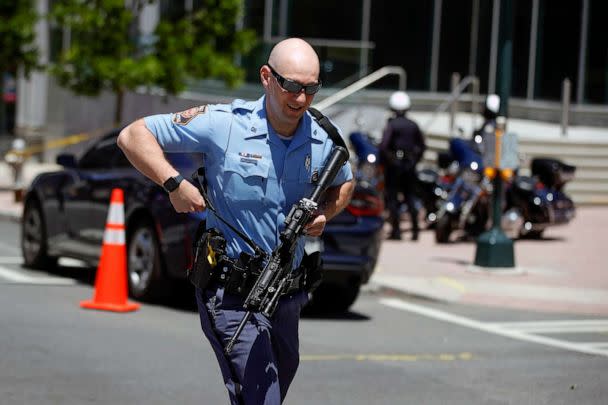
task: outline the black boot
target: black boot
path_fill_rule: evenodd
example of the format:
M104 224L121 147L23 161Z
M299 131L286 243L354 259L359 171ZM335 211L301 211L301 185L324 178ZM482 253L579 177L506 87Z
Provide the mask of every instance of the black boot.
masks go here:
M399 229L400 228L393 228L393 229L390 234L389 239L394 240L401 240L401 233Z

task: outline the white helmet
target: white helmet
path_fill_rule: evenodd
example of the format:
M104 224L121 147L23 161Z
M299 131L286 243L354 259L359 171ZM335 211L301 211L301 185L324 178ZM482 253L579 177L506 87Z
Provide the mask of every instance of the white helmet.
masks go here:
M486 109L496 114L499 112L500 104L500 97L495 94L491 94L487 96L486 101Z
M395 111L406 111L410 109L411 105L410 97L405 92L401 91L397 91L390 96L389 103L390 108Z

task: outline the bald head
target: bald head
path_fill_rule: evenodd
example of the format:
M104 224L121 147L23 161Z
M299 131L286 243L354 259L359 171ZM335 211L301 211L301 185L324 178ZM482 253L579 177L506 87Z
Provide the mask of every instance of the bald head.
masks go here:
M297 38L289 38L277 43L272 50L269 57L268 62L273 68L280 72L289 72L296 75L300 75L313 76L318 79L319 73L319 60L317 55L313 48L304 40Z

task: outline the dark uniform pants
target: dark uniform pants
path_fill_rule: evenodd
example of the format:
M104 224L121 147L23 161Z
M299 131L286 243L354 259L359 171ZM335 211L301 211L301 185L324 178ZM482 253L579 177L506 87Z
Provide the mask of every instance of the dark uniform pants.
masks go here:
M395 236L400 233L399 229L400 221L400 204L398 196L399 192L403 193L404 201L407 205L409 214L411 219L412 229L413 235L417 235L419 231L418 218L418 212L416 207L415 192L416 173L414 169L404 169L398 166L389 165L386 174L386 183L387 203L390 214L390 220L392 228L392 234Z
M232 405L279 405L284 399L299 365L299 348L298 327L301 310L308 300L307 292L302 291L282 297L274 314L270 319L259 313L251 317L229 355L224 354L224 347L235 331L245 312L243 308L243 297L225 293L221 286L203 290L197 289L196 296L202 329L215 352Z

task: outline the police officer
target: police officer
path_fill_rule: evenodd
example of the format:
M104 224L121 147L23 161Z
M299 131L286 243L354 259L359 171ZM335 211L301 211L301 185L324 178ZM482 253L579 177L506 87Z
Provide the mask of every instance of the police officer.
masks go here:
M495 94L491 94L486 97L484 109L482 115L484 120L481 126L474 131L473 136L473 140L478 144L482 142L484 134L487 132L493 132L496 126L496 119L498 115L500 106L500 97Z
M206 105L175 114L156 115L135 121L120 133L118 143L134 166L169 192L170 200L177 212L201 211L206 208L204 200L195 186L183 179L164 157L163 152L202 152L205 162L209 201L226 221L238 227L258 245L269 253L277 246L285 217L294 203L309 195L326 159L330 154L333 142L307 111L320 87L318 56L310 45L301 39L291 38L280 42L272 49L268 61L259 72L265 95L255 101L236 100L230 104ZM230 293L220 283L212 283L204 289L195 289L202 328L216 355L232 404L281 404L299 365L298 326L300 311L309 298L305 291L295 291L282 297L274 314L270 319L259 313L251 317L229 355L224 354L224 347L244 315L243 304L244 296ZM309 236L320 236L327 221L347 205L353 189L351 168L347 162L341 169L327 192L322 208L304 230ZM241 252L253 253L249 246L213 214L209 212L206 227L218 229L226 239L226 254L235 260ZM303 255L304 242L300 240L294 255L293 268L297 268Z
M417 240L419 231L418 214L414 198L416 179L416 165L421 158L426 147L423 135L417 124L405 116L411 105L410 97L404 91L399 91L392 94L389 100L389 105L394 114L388 121L385 127L380 148L381 157L385 167L387 201L390 214L391 230L390 239L401 239L400 222L400 210L399 193L401 192L407 205L412 224L412 240Z

